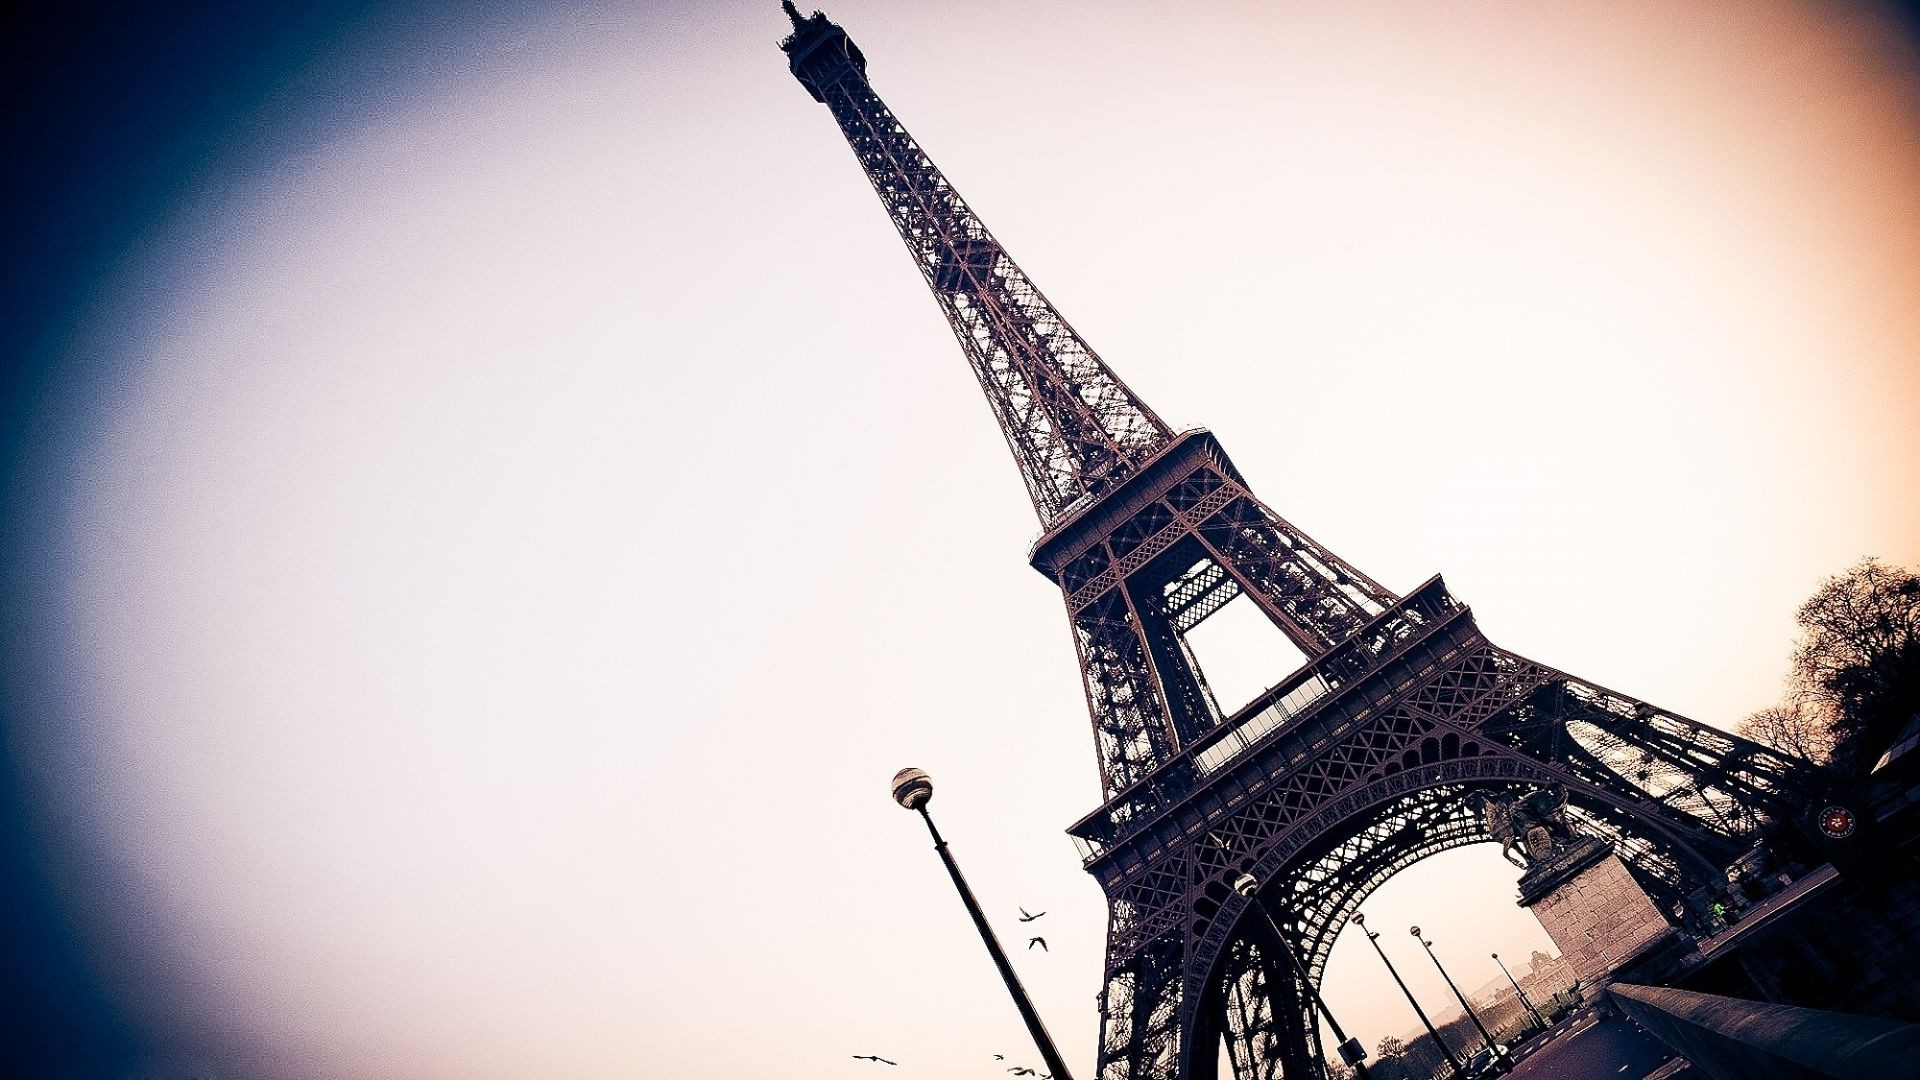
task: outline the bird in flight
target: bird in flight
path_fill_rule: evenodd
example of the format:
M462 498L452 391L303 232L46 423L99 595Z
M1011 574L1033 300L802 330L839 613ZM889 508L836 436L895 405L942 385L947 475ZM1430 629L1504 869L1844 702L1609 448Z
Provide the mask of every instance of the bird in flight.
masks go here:
M1037 1075L1036 1070L1028 1067L1009 1067L1007 1071L1017 1076L1033 1076Z
M1023 907L1019 907L1020 915L1019 921L1024 923L1033 921L1047 914L1045 911L1039 913L1029 914Z
M1051 952L1044 937L1035 936L1029 939L1028 947L1030 951L1036 944L1044 950Z
M992 1055L995 1060L1005 1060L1004 1055L996 1053Z
M885 1064L891 1066L897 1066L897 1062L886 1059L877 1055L867 1054L869 1055L851 1055L855 1060L868 1060L876 1063Z

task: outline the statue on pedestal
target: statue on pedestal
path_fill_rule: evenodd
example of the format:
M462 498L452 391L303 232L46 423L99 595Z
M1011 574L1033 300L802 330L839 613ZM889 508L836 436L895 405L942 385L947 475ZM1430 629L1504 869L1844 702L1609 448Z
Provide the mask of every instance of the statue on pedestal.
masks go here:
M1568 797L1564 785L1554 783L1521 796L1477 790L1466 796L1467 805L1483 822L1489 835L1502 845L1502 856L1521 869L1529 869L1568 849L1577 839L1565 815Z

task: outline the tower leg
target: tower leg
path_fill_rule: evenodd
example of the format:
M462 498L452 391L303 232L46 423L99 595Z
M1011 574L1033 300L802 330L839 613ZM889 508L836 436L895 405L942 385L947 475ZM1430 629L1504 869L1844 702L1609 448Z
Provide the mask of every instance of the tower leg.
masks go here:
M1102 994L1103 1021L1098 1076L1103 1080L1157 1080L1178 1075L1181 1055L1182 948L1179 941L1162 938L1110 964L1106 984Z

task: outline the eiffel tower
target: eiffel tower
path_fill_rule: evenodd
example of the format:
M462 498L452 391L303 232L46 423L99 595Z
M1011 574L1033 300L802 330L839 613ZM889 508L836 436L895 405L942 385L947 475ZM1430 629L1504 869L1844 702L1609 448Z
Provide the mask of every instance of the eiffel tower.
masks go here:
M1490 837L1464 796L1564 784L1575 828L1606 840L1661 909L1701 888L1725 890L1724 868L1749 847L1758 827L1793 815L1806 797L1804 766L1760 746L1492 645L1438 575L1402 595L1385 588L1261 503L1210 431L1173 431L1121 381L1053 308L869 85L864 55L843 29L818 12L804 17L786 0L794 32L779 43L798 82L831 112L955 335L1000 425L1044 530L1029 562L1061 590L1078 651L1105 803L1068 830L1110 903L1097 1071L1104 1080L1216 1076L1223 1045L1235 1077L1318 1077L1325 1071L1319 1032L1298 977L1233 881L1249 872L1309 978L1319 982L1336 934L1372 890L1414 861ZM1243 596L1308 659L1245 706L1223 711L1194 656L1193 630Z

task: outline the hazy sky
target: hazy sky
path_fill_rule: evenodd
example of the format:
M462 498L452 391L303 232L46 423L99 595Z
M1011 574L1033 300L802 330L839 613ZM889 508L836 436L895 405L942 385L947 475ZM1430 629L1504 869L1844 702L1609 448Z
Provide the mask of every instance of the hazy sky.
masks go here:
M775 1L400 9L315 24L230 94L200 158L179 149L125 223L71 221L104 252L82 291L49 297L10 477L8 746L59 900L104 992L130 1010L152 1073L308 1077L870 1077L876 1052L913 1077L988 1078L1034 1055L917 822L886 800L888 777L910 763L935 775L934 810L1072 1065L1091 1075L1105 904L1062 831L1100 798L1085 705L1058 593L1023 562L1038 527L974 380L827 112L787 74ZM1035 3L844 1L827 10L866 51L873 84L1074 326L1172 425L1212 427L1267 504L1393 589L1441 572L1502 646L1725 727L1777 697L1799 599L1864 554L1919 564L1920 108L1912 54L1886 23L1830 2ZM1364 906L1425 1002L1443 994L1403 929L1418 920L1468 985L1545 944L1496 852L1483 845L1428 860ZM1334 950L1327 996L1366 1043L1416 1027L1375 960L1350 932ZM1014 905L1040 911L1051 952L1025 951Z

